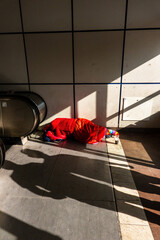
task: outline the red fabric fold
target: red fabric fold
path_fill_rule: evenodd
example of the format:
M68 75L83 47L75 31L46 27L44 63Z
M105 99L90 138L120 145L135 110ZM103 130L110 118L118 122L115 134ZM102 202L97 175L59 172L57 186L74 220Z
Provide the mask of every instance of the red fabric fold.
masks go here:
M95 124L89 120L83 118L73 119L75 118L68 119L70 118L57 118L50 123L50 125L47 125L44 129L44 131L48 131L46 135L53 141L57 140L58 139L65 139L70 136L72 136L78 141L87 143L94 144L98 142L102 141L102 139L105 134L106 128Z

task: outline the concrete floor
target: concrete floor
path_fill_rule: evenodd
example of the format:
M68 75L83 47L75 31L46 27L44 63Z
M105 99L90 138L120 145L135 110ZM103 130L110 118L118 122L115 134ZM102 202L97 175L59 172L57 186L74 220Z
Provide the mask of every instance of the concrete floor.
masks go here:
M128 164L121 144L115 145L113 139L109 139L107 143L100 143L96 145L82 144L70 140L62 143L43 143L37 139L32 139L23 146L19 145L14 145L9 148L6 153L6 160L4 165L0 172L0 240L58 240L126 240L131 239L142 240L150 240L154 239L141 202L139 198L139 194L134 183L131 172L132 168ZM125 139L123 134L122 141L123 145Z
M151 228L154 240L160 240L160 143L159 141L160 137L160 133L137 133L133 132L129 134L128 132L123 132L121 135L121 142L128 162L130 166L132 175L141 201L144 208L147 219Z

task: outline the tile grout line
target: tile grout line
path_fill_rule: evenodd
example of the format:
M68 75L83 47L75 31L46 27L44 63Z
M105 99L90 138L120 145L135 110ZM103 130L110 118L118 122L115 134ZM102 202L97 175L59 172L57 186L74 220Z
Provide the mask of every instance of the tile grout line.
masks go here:
M19 0L19 6L20 16L22 31L21 35L22 33L23 43L24 52L25 60L26 70L27 78L27 82L28 80L27 84L29 91L31 90L30 87L30 81L29 70L28 61L27 54L26 41L24 31L24 26L23 21L22 10L21 1Z
M110 162L110 160L108 152L108 144L106 143L107 154L109 167L110 171L111 181L113 191L113 195L115 206L116 214L117 218L117 222L119 230L119 234L120 240L122 240L122 236L120 227L120 223L118 213L118 208L116 198L115 190L113 181L112 168Z
M54 166L51 173L45 186L46 189L48 185L50 181L50 180L52 177L55 171L58 159L60 156L62 151L63 145L63 143L58 154L57 158L56 158ZM43 197L44 199L44 192L46 191L43 191L42 199Z
M121 67L120 82L119 96L119 100L118 115L118 129L120 125L120 114L121 116L120 112L121 108L122 96L122 85L123 81L124 65L125 53L126 37L126 30L127 22L128 6L128 0L126 0L125 13L124 26L123 39L122 52Z

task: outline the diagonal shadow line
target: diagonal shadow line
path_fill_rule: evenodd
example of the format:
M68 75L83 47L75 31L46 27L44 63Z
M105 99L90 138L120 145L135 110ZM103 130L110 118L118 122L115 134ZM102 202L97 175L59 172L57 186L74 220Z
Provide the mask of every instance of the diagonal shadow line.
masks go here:
M126 159L138 161L144 163L146 163L154 165L154 163L152 162L146 161L148 160L133 157L126 156L125 154L125 156L117 154L112 153L108 153L109 156L112 157L116 157L117 158L118 156L118 160L121 160Z
M119 160L123 162L125 160L129 161L127 162L135 163L140 165L147 166L154 168L157 168L153 162L150 162L144 159L141 159L133 157L125 156L125 157L122 155L112 153L112 155L110 152L110 154L106 152L100 151L96 149L97 150L91 149L82 148L78 151L85 152L92 154L95 154L97 156L102 156L114 158L115 160ZM67 146L66 148L61 141L61 143L53 143L55 142L51 143L43 142L43 144L56 146L57 147L61 147L69 149L71 149ZM42 142L31 138L30 137L29 141L37 142L40 143L38 142ZM139 162L136 162L137 161Z
M107 153L104 153L100 151L92 149L85 149L86 151L84 152L88 152L92 154L92 153L96 155L105 156L107 156L113 158L117 160L122 160L120 161L127 160L129 162L131 162L147 166L153 167L156 165L152 162L150 162L145 159L136 158L134 157L130 157L125 155L125 156L119 154L109 153L105 152ZM137 161L139 162L136 162Z
M15 238L18 240L38 239L55 240L63 240L60 237L49 233L49 232L39 229L38 228L33 226L18 219L1 211L0 212L0 228L3 229L6 233L4 233L4 237L7 239L9 239L11 238L8 238L7 233L10 234L12 234L17 237ZM1 231L1 236L2 238L3 234Z
M136 107L142 104L147 101L148 101L153 98L159 95L160 94L160 90L150 95L135 103L131 105L124 109L120 110L120 113L118 114L121 114L128 111L128 110L132 110L131 109ZM118 113L118 112L115 113L111 115L112 116L107 117L106 121L108 121L115 117L117 117Z

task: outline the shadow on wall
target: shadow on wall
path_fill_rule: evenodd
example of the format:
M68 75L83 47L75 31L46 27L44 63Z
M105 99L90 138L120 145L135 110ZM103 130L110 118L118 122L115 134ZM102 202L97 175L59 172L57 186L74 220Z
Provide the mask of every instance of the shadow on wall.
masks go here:
M16 79L15 81L10 79L5 76L1 74L0 75L0 91L5 91L6 93L6 91L10 92L21 91L29 91L29 87L27 83L27 81L24 85L23 83L21 84L16 82Z
M105 126L108 121L116 118L116 122L115 127L117 127L118 106L119 96L119 85L112 85L118 88L117 93L112 89L110 87L111 85L106 86L105 83L111 83L115 81L120 82L121 73L122 45L123 32L101 32L79 33L75 33L75 82L80 83L87 82L92 84L86 85L75 85L75 117L85 117L97 124ZM145 81L153 82L157 80L157 66L159 59L159 31L146 30L144 31L127 31L126 38L125 55L124 57L123 82L129 81L131 82L135 80L140 77L143 82L145 73L148 80L145 79ZM58 89L56 84L50 91L50 85L46 86L44 82L44 86L38 85L37 92L46 100L48 107L48 119L53 119L55 115L61 115L62 117L68 115L74 116L72 88L72 85L59 85ZM5 84L11 84L10 89L11 90L26 90L29 85L20 85L14 86L12 84L16 83L16 79L11 79L4 74L0 74L0 82L5 86L1 85L2 90L6 88ZM5 50L7 48L8 41L4 41L3 46ZM41 45L36 44L35 48L39 47L38 52L41 52ZM104 83L104 85L93 85L93 82L100 83ZM109 92L112 91L112 98L108 98ZM133 72L138 72L134 75L125 75ZM45 65L47 60L44 64L44 69L41 71L45 72ZM50 92L47 97L47 87ZM112 49L105 52L104 49ZM89 46L86 48L86 41ZM39 92L40 86L43 89ZM15 58L12 55L10 59ZM56 46L52 46L53 50ZM51 67L50 71L53 75ZM30 83L34 84L34 80ZM115 107L114 111L111 110ZM95 35L95 40L93 41L94 37Z
M157 127L156 128L160 127L156 125L158 124L156 123L160 123L160 111L156 113L151 115L150 118L149 122L153 124L152 125L153 132L154 130L153 126ZM135 122L137 123L135 124L134 125L134 127L138 128L142 127L145 120L144 118L142 121ZM133 125L130 125L129 124L128 128L133 127Z
M26 223L1 211L0 212L0 220L1 234L0 238L2 239L14 239L13 238L14 235L15 236L17 240L22 240L34 239L53 240L62 240L60 237L56 236L53 235L45 231L41 230ZM12 236L11 238L10 237L10 233Z
M114 97L109 91L108 86L105 85L101 86L94 85L89 89L85 86L81 87L81 91L80 98L77 98L76 113L76 117L84 117L92 121L96 124L103 126L112 127L108 124L112 124L112 121L114 121L114 127L118 128L117 127L117 120L119 113L120 115L120 121L124 122L123 121L123 114L128 112L126 111L135 110L136 108L135 114L138 113L142 109L137 107L141 107L144 103L148 103L152 101L153 101L153 105L152 108L157 107L157 111L158 110L158 106L154 106L154 102L155 98L160 96L160 90L153 93L143 98L137 102L129 106L124 108L123 103L121 104L122 106L120 113L116 107L118 108L118 101ZM160 113L159 111L149 116L149 120L148 121L146 117L140 121L132 121L134 122L133 126L132 124L128 124L127 128L133 128L131 127L137 128L150 126L148 127L160 127L159 122L160 124ZM43 121L41 127L45 125ZM119 87L117 87L118 89L119 91ZM91 90L92 87L92 92ZM78 93L78 88L77 91Z
M154 94L149 95L146 97L145 97L141 100L125 108L124 109L124 105L120 111L121 119L122 121L122 118L123 114L130 110L131 110L139 106L144 103L146 103L151 100L155 98L155 97L160 95L160 90L153 93ZM153 123L153 127L154 125L154 121L156 124L160 122L159 119L160 121L160 112L158 111L157 113L153 114L150 116L149 115L150 120L149 121ZM112 119L118 115L118 113L114 114L110 115L112 116L107 117L106 121L108 121ZM146 120L145 117L143 120L139 121L138 121L134 124L134 128L136 125L138 128L139 124L140 126L142 122ZM128 125L127 128L132 127L132 125ZM158 125L157 127L159 127Z
M122 58L121 54L117 48L117 38L113 38L113 43L107 42L108 47L116 46L111 52L107 50L107 61L103 47L107 43L103 43L103 40L99 36L100 33L89 33L92 35L96 34L98 40L91 44L90 48L86 48L85 42L89 35L85 33L77 33L83 35L79 50L75 51L75 71L76 73L75 82L81 83L86 82L92 83L88 85L75 85L75 113L76 117L85 117L97 124L105 126L107 122L116 118L116 122L115 127L117 127L117 122L119 99L119 85L94 85L93 82L100 83L111 83L115 81L120 82L121 68L121 64L118 60ZM133 31L131 32L127 32L126 38L125 55L124 57L123 82L157 82L157 74L160 56L159 51L160 47L159 38L159 31ZM53 110L49 114L50 117L58 113ZM150 99L158 94L158 92L150 96ZM141 92L138 97L145 96ZM108 98L110 90L112 97ZM91 79L97 78L96 82ZM65 109L59 109L59 112ZM112 55L109 58L108 55ZM116 63L112 60L116 60ZM118 90L115 90L117 86ZM149 100L147 96L146 100Z
M106 120L107 104L107 100L108 86L106 85L101 86L97 85L90 85L89 88L87 86L83 85L84 86L76 86L76 114L75 112L76 117L85 118L89 119L90 120L94 123L102 126L106 126ZM113 98L113 102L115 101Z
M17 164L8 160L5 161L4 169L9 170L14 170L10 177L14 181L24 189L26 189L34 194L45 197L49 197L53 199L59 199L70 198L95 206L99 208L108 209L112 211L116 211L112 207L105 204L105 201L114 201L110 177L108 162L101 159L90 159L85 157L63 154L50 156L40 151L26 149L22 152L32 158L40 158L44 159L43 163L31 162L27 164ZM139 199L136 195L131 197L129 194L116 190L116 194L120 194L122 201L124 198L123 207L119 211L132 216L137 217L140 219L145 220L145 216L143 213L143 209L141 209L138 203ZM122 164L112 164L112 171L116 171L117 168L124 166L123 161L123 157L116 154L112 158L122 160ZM158 182L158 177L151 177L143 174L143 178L147 179L147 182L154 184ZM152 222L157 224L157 214L147 210L152 216ZM145 202L145 206L151 206L151 201L147 199L141 199ZM127 175L130 170L124 168L122 174L127 176ZM157 210L159 202L155 203L152 209ZM158 192L159 190L157 186L153 186L153 191ZM138 163L143 166L143 164L148 164L145 160ZM127 184L123 183L123 187L130 188ZM118 185L122 187L122 183L115 183ZM142 188L141 191L148 191L146 190ZM30 177L34 175L34 179ZM129 198L129 202L125 201ZM137 205L135 205L135 201L137 201ZM96 157L96 152L94 152L94 153Z
M153 71L158 71L158 67L160 59L160 44L159 40L160 32L158 31L147 30L143 31L138 31L134 30L136 31L128 31L126 35L125 55L124 57L124 80L128 80L125 77L128 75L130 81L129 82L135 82L137 79L134 81L132 77L137 78L138 78L139 82L141 78L143 80L142 81L147 78L148 82L157 82L155 81L156 75L158 78L158 74ZM136 74L134 77L133 74L131 79L130 77L130 73L134 72L135 69ZM150 67L152 66L153 68Z
M109 123L111 125L113 120L114 122L114 127L117 127L117 118L119 114L118 109L115 108L118 107L118 100L113 97L112 99L112 94L109 93L109 90L107 86L103 86L103 88L100 86L95 85L93 86L92 85L92 90L91 94L90 92L91 89L86 88L86 86L81 87L81 98L77 99L76 112L76 117L84 117L92 121L96 124L98 124L102 126L106 126L110 127ZM145 103L149 103L153 100L153 104L152 108L154 108L158 110L158 106L154 106L154 102L155 98L160 96L160 90L151 94L146 97L143 98L137 102L129 106L124 108L123 103L120 112L120 120L123 121L122 117L127 111L136 109L136 110L138 114L141 109L137 108ZM160 117L159 116L160 112L159 111L149 116L149 120L147 120L147 118L140 121L133 121L134 125L128 124L128 128L132 127L136 127L138 128L142 127L153 126L158 128L159 126L160 120L159 122ZM42 127L46 124L42 123ZM116 112L113 115L112 112ZM108 104L107 101L111 103ZM109 95L110 97L107 96ZM144 122L145 124L142 123Z

